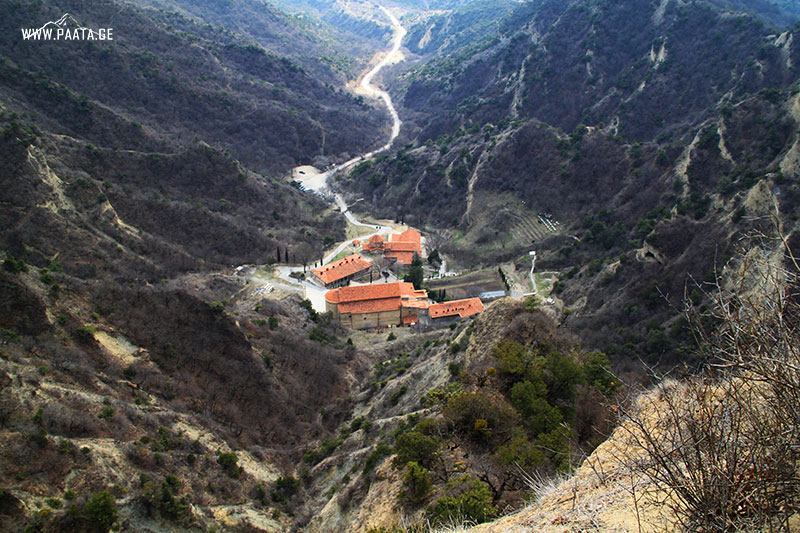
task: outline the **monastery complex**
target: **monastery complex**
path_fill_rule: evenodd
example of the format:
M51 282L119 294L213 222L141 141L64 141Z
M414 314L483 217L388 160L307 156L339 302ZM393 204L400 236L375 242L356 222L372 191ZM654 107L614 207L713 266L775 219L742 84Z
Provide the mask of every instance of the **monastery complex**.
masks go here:
M398 326L412 326L419 323L430 325L449 322L477 314L484 310L484 306L479 298L452 301L439 304L431 304L426 291L414 289L413 284L406 282L395 282L367 285L344 287L328 291L325 295L326 311L330 311L340 324L356 329L369 329Z
M479 297L433 304L425 290L415 289L412 283L399 281L391 283L380 281L373 283L373 265L359 254L353 254L311 270L312 281L329 289L325 294L326 311L330 312L341 325L356 329L369 329L402 326L446 324L484 311L484 306ZM379 235L372 235L367 242L353 241L354 246L361 245L362 251L369 253L383 253L385 257L401 265L410 265L416 256L421 257L421 234L413 228L400 233L390 235L388 241ZM380 280L380 272L376 278Z

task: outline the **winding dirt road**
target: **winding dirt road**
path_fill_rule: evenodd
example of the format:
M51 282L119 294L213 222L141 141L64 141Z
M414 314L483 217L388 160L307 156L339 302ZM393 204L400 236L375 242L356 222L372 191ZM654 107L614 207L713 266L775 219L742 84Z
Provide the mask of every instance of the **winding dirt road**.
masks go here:
M359 84L358 92L369 97L381 99L385 104L393 122L391 135L387 143L379 148L365 154L355 157L324 172L316 173L309 172L310 167L298 167L293 174L303 188L325 196L331 195L327 180L333 175L358 163L390 149L393 143L399 134L402 123L390 97L387 92L372 84L372 80L383 68L392 63L403 59L400 50L406 31L395 16L383 6L379 6L391 22L393 30L392 47L376 65L363 76ZM302 168L302 173L296 172Z

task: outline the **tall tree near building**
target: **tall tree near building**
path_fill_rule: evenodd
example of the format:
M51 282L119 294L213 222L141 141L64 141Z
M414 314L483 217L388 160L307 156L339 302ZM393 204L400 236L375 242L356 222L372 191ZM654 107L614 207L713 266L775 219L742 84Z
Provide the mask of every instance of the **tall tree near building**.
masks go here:
M403 279L404 281L413 283L415 289L421 289L424 276L422 265L422 262L418 255L415 253L410 267Z

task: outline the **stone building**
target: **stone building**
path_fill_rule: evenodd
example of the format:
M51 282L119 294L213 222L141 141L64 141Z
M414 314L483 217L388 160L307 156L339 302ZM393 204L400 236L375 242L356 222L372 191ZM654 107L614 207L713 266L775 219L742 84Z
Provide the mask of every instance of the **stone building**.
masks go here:
M430 305L427 311L427 316L428 320L424 320L424 323L431 324L447 324L482 312L486 308L478 297L473 298L449 301Z
M419 322L420 316L426 314L429 303L426 291L414 289L413 284L405 282L379 283L371 285L344 287L329 291L325 294L326 310L331 312L336 320L343 325L356 329L367 329L415 324Z

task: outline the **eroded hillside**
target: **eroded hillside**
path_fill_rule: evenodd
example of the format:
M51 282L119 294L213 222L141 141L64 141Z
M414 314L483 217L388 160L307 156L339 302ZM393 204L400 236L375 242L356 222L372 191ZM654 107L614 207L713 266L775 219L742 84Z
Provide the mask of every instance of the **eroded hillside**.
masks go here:
M415 67L399 74L392 86L400 104L407 144L395 153L357 167L339 183L370 203L370 210L416 225L436 235L442 251L463 268L513 262L520 273L530 269L529 250L537 251L537 269L558 278L550 295L565 321L588 344L604 350L623 366L643 353L648 364L669 363L686 359L686 334L676 312L688 296L700 303L702 284L713 280L746 234L767 229L775 216L790 228L796 215L797 49L794 29L778 29L755 14L705 3L647 2L604 3L578 2L528 3L509 14L497 9L491 15L472 6L433 16L410 18L406 46L417 54ZM447 28L458 28L457 37L472 28L484 29L481 40L446 39Z
M138 3L19 2L1 7L0 164L3 266L0 282L2 454L0 528L11 530L73 531L214 529L283 531L291 527L299 512L282 506L282 487L307 443L328 435L345 413L339 405L370 368L363 352L346 343L343 332L302 304L295 291L269 285L256 276L271 276L273 263L302 262L320 255L328 244L345 238L345 223L320 201L284 181L285 172L304 161L324 165L381 144L388 122L381 111L342 90L382 42L354 37L319 22L326 33L314 34L314 24L247 1L218 5L143 2ZM57 20L66 12L86 26L114 25L115 41L24 41L19 30ZM250 278L233 269L240 264L262 265Z
M526 472L535 471L544 476L569 470L574 461L600 444L612 418L607 402L620 388L603 354L583 352L543 313L507 298L493 303L483 314L456 327L407 338L401 337L377 359L370 383L348 401L353 418L341 427L338 435L305 452L300 472L314 498L309 509L314 515L307 527L312 531L380 531L431 524L437 527L464 520L481 522L519 508L527 498Z
M383 113L340 89L359 72L362 63L343 60L340 50L308 35L311 30L287 17L281 18L267 8L253 15L253 6L243 2L229 8L227 21L248 19L253 27L224 27L180 10L177 5L152 10L108 1L81 5L22 2L16 7L6 4L1 16L4 91L10 111L25 113L54 132L69 135L103 147L144 151L175 151L175 145L188 146L198 139L228 151L252 170L275 175L317 156L336 158L367 150L375 132L388 125ZM114 23L116 40L101 42L24 41L19 28L37 27L68 12L94 28ZM298 40L298 35L305 36L291 55L285 54L289 39ZM364 41L353 50L369 55L373 49ZM309 56L329 58L328 63L311 60Z

